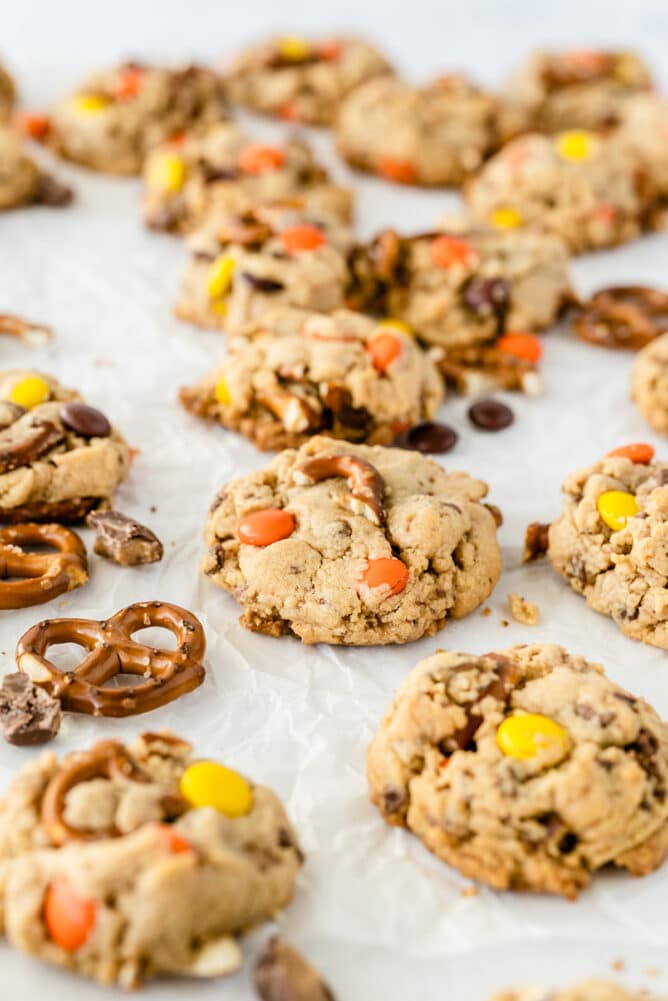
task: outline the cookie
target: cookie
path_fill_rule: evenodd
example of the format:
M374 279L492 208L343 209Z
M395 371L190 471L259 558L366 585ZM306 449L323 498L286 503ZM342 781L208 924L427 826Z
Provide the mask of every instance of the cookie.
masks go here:
M549 529L548 556L553 566L578 594L582 594L593 609L612 618L627 636L668 650L668 607L666 603L668 568L664 554L668 507L668 464L653 461L654 449L648 445L630 445L620 449L568 477L562 488L565 497L563 511Z
M631 383L631 395L642 416L652 428L661 434L668 435L668 332L657 339L650 342L638 355L633 368Z
M465 194L469 208L474 217L503 229L514 229L523 225L538 226L561 237L574 254L624 243L661 226L661 213L656 192L649 178L638 166L636 158L617 136L603 137L586 130L572 130L551 136L532 134L514 140L485 164L467 187Z
M26 154L18 134L9 128L0 124L0 211L13 209L31 205L41 205L57 207L66 205L73 199L71 190L58 182L50 175L44 172L41 167Z
M668 852L668 727L648 705L609 680L602 668L555 645L522 645L480 656L443 650L417 664L400 687L368 750L367 767L371 799L389 824L404 826L419 837L430 851L465 875L495 888L555 893L572 898L589 885L596 870L612 864L639 876L658 868Z
M477 608L490 594L500 575L501 563L494 513L480 501L487 495L487 485L463 472L447 472L432 460L407 450L344 444L317 436L297 450L284 450L266 468L229 483L215 499L204 531L208 548L202 569L213 583L231 592L242 606L244 627L275 636L294 634L304 642L355 645L405 643L437 632L449 617L460 618Z
M309 146L295 136L278 145L255 141L232 123L215 123L202 132L186 134L178 139L159 144L148 156L144 168L145 189L143 203L144 220L150 228L174 232L189 232L213 213L220 211L241 212L260 204L290 198L295 207L326 214L346 222L352 221L353 192L331 182L327 172L316 160Z
M504 98L516 107L528 128L551 133L569 129L607 129L617 124L626 100L634 94L652 89L651 73L645 62L632 52L578 49L562 51L539 51L532 54L513 74L502 91Z
M71 94L52 109L46 142L62 156L94 170L114 174L131 175L140 173L146 155L153 146L186 130L226 118L227 111L222 82L216 74L203 67L193 65L169 68L132 62L92 74Z
M179 319L213 330L224 330L229 334L239 333L249 324L258 322L269 309L287 306L325 313L343 307L349 282L348 256L353 246L353 235L350 229L332 217L294 208L289 201L258 206L245 212L210 215L205 224L188 238L190 257L183 275L181 293L174 310Z
M16 100L16 92L13 80L9 73L1 63L0 66L0 123L9 119Z
M169 733L144 734L128 747L109 739L59 759L51 752L26 765L14 780L0 804L0 856L3 868L1 929L11 945L31 955L109 985L131 988L158 975L219 976L235 971L242 961L235 935L270 918L291 900L302 859L295 833L278 798L270 790L213 761L193 760L191 745Z
M295 447L319 432L350 441L389 445L399 431L434 417L443 397L442 381L433 362L408 333L390 321L378 322L358 313L341 309L330 316L285 308L267 313L262 321L229 342L226 361L196 385L181 389L180 400L190 412L244 434L261 450Z
M70 522L82 520L94 508L108 505L115 489L126 477L130 464L130 450L124 439L101 412L83 403L77 392L63 387L53 378L41 372L18 370L0 371L0 522L46 521L51 522Z
M389 76L374 79L357 88L343 104L337 123L337 147L342 156L352 165L398 183L428 186L457 186L478 169L483 161L500 147L506 137L501 104L495 96L482 90L463 77L453 75L443 77L423 86L414 86Z
M596 980L587 980L571 988L560 990L551 990L534 987L503 992L495 996L491 1001L659 1001L650 997L645 990L635 992L627 990L617 984Z
M361 39L350 37L311 39L284 36L274 38L245 50L235 58L226 77L228 92L233 100L261 114L277 116L286 120L326 126L331 125L344 98L365 80L392 72L389 63L377 49Z
M668 100L649 94L634 96L623 103L619 114L620 124L617 134L621 142L627 145L631 152L638 160L640 165L661 198L668 199Z

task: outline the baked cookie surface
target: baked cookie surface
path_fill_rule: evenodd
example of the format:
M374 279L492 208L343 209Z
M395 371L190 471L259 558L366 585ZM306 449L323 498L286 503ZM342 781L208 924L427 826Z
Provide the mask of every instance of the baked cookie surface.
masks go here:
M548 556L552 564L576 592L582 594L593 609L611 617L627 636L668 650L668 564L665 541L668 534L668 464L652 461L653 449L648 446L630 446L644 451L640 462L621 456L610 455L568 477L562 488L565 498L562 514L549 528Z
M287 36L275 38L247 49L235 59L226 77L227 86L232 99L260 113L316 125L331 125L344 98L355 88L368 79L391 72L391 67L383 55L374 47L361 39L350 37L326 38L315 40Z
M278 145L254 141L233 123L214 123L201 133L187 134L176 142L168 141L151 150L144 167L145 191L143 201L144 220L150 228L176 232L189 232L211 214L221 211L242 211L258 204L289 198L295 207L323 213L350 223L354 197L351 190L332 184L326 171L316 160L309 146L295 136Z
M0 853L3 875L1 894L0 927L10 944L30 954L102 982L131 988L154 976L167 974L212 977L235 971L242 960L234 935L271 917L291 900L302 858L295 833L277 796L215 762L193 760L191 745L167 732L145 734L128 747L109 739L59 759L49 752L23 768L0 802Z
M668 435L668 334L664 334L647 345L638 355L634 364L631 382L631 395L642 416L653 429L664 435Z
M500 575L501 563L494 515L482 502L488 486L462 472L447 472L432 460L406 450L346 444L317 436L298 449L281 452L265 469L229 483L214 501L204 534L209 548L201 569L215 584L231 592L243 607L242 626L276 636L291 634L308 643L367 645L408 642L441 629L448 617L460 618L474 610L490 594Z
M530 134L512 141L486 163L468 185L465 194L469 209L475 218L501 228L514 229L524 225L540 227L559 236L574 253L622 244L661 226L661 214L656 190L645 172L639 169L637 159L617 136L602 137L586 130L573 130L550 136Z
M14 83L12 77L2 64L0 64L0 122L7 120L10 116L16 99L16 92Z
M181 389L180 400L190 412L248 436L259 449L278 449L297 446L319 432L350 441L389 445L398 431L434 417L443 397L442 380L433 362L411 336L390 321L379 323L359 313L340 309L329 316L284 308L268 312L261 322L230 342L225 362L196 385Z
M36 521L80 521L91 509L108 503L115 489L126 477L130 464L130 450L125 440L101 412L84 404L76 391L64 388L50 376L30 370L0 371L0 522Z
M668 199L668 99L650 94L642 94L625 101L620 112L619 139L628 146L632 155L636 156L642 168L662 199Z
M193 65L171 68L129 62L93 74L76 90L52 109L47 140L50 146L63 157L98 171L114 174L138 174L149 150L162 141L190 128L203 126L226 117L227 111L222 83L215 73L203 67Z
M541 989L534 987L503 992L495 996L491 1001L659 1001L649 996L646 991L630 991L616 984L598 980L588 980L570 988L558 990Z
M340 154L352 165L377 174L390 181L427 186L453 186L461 184L491 153L495 152L506 138L501 104L497 98L477 87L464 78L452 75L420 87L411 85L389 76L375 79L358 88L343 104L337 120L337 144Z
M0 211L13 209L31 205L41 205L59 207L68 204L72 197L71 190L60 184L48 174L30 157L26 153L20 138L16 132L2 125L0 120Z
M420 662L405 679L369 748L367 762L370 796L388 823L407 827L435 854L467 876L496 888L558 893L573 898L589 884L595 871L611 863L642 876L659 866L668 852L668 802L665 794L668 775L668 727L647 704L608 680L601 668L554 645L530 645L479 656L443 650Z

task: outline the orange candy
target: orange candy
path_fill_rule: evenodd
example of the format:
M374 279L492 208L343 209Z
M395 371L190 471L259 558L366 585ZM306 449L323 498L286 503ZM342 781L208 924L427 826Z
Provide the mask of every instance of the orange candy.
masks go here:
M136 96L142 87L144 75L142 70L136 67L129 67L125 68L122 72L115 91L117 99L130 99Z
M409 161L391 157L385 157L378 161L376 168L378 174L382 177L396 183L407 184L411 184L415 182L417 177L417 173L413 164Z
M193 851L191 844L168 824L154 824L154 828L156 839L162 847L166 849L171 854L176 854Z
M607 453L607 457L624 457L630 459L633 463L642 464L649 464L655 456L655 449L650 445L646 443L633 443L626 446L620 447Z
M447 269L456 265L468 265L474 256L474 251L468 242L458 237L444 234L436 238L431 245L432 259L437 266Z
M240 520L237 530L237 536L242 543L258 547L267 546L290 536L296 527L293 515L282 509L263 509L251 513L245 516Z
M318 45L316 50L319 57L326 61L335 61L339 59L342 53L342 44L334 40L333 41L325 42Z
M409 576L408 569L402 561L393 557L385 557L368 561L366 569L362 576L362 581L371 589L384 585L389 586L389 596L398 594L405 588Z
M531 333L523 332L510 332L498 339L497 347L506 353L514 356L518 358L534 364L540 361L543 353L543 347L540 339Z
M243 147L238 154L237 162L238 168L246 173L257 175L280 168L285 160L285 153L278 147L256 143L251 143Z
M280 233L280 238L286 251L290 254L316 250L327 242L323 233L318 227L307 224L298 224L287 228Z
M80 948L86 943L95 924L96 916L96 905L94 901L82 897L75 891L66 877L57 877L47 888L44 903L44 919L50 939L58 946L68 951L74 951Z
M300 121L300 114L296 105L291 102L287 102L278 109L279 117L287 121Z
M50 120L47 115L34 112L23 111L25 112L17 112L15 118L15 123L19 131L26 137L39 141L45 138L50 128Z
M388 332L377 335L370 340L367 345L367 350L371 356L375 368L380 372L385 372L391 363L400 355L402 348L401 341L393 334Z

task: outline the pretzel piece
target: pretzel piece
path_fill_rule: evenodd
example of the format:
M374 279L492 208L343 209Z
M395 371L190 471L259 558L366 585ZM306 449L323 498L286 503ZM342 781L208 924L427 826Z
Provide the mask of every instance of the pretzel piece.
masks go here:
M0 334L16 337L33 346L41 346L51 340L53 333L52 329L46 325L32 322L13 314L0 314Z
M572 323L575 333L581 338L598 346L617 349L639 350L661 334L668 332L668 293L647 286L614 286L600 290L578 308Z
M65 592L85 584L88 579L87 558L85 546L77 534L58 524L23 523L6 527L0 530L0 609L15 609L29 607L46 602ZM56 548L56 553L27 553L20 547L31 544L47 545Z
M296 482L302 484L312 484L331 477L344 477L348 482L351 492L343 497L343 504L355 514L361 514L376 525L381 525L383 517L383 506L382 501L385 484L383 478L375 467L365 460L349 455L335 455L314 458L302 464L295 470L294 477Z
M56 425L49 421L35 421L35 423L29 426L27 435L4 448L0 449L0 475L29 464L42 456L62 440L65 436L64 430Z
M34 626L23 635L17 645L16 658L19 669L26 672L36 684L43 685L50 694L60 699L63 709L96 716L123 717L143 713L162 706L199 686L206 673L202 662L206 645L203 627L192 613L176 605L155 601L132 604L105 621L67 618L46 620ZM74 670L62 670L46 658L50 645L74 642L89 652ZM178 645L174 651L150 647L133 639L133 632L149 626L166 628L176 636ZM136 675L143 679L139 684L105 687L116 675Z

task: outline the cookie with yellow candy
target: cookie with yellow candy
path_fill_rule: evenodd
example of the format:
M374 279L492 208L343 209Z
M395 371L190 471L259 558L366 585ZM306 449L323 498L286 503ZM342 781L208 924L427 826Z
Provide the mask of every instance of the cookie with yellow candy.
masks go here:
M191 745L171 732L146 733L128 745L108 739L59 758L53 753L35 759L19 771L0 802L0 862L3 872L0 901L5 919L4 933L14 948L105 984L131 989L154 977L174 976L212 979L235 972L243 961L237 935L272 918L291 901L303 859L296 833L278 797L268 787L251 782L232 767L212 759L194 757Z
M402 684L368 749L367 770L371 799L389 824L405 827L420 838L433 853L465 875L499 890L525 890L556 893L572 899L588 886L597 871L612 864L640 876L657 869L668 853L668 726L648 704L609 680L602 667L553 644L534 644L478 655L442 650L417 664Z
M563 485L563 505L561 513L548 528L547 554L553 567L577 593L583 596L591 608L611 618L627 636L668 650L668 607L665 596L668 585L668 565L665 540L668 533L668 464L655 457L653 446L644 443L621 444L591 465L568 476Z

